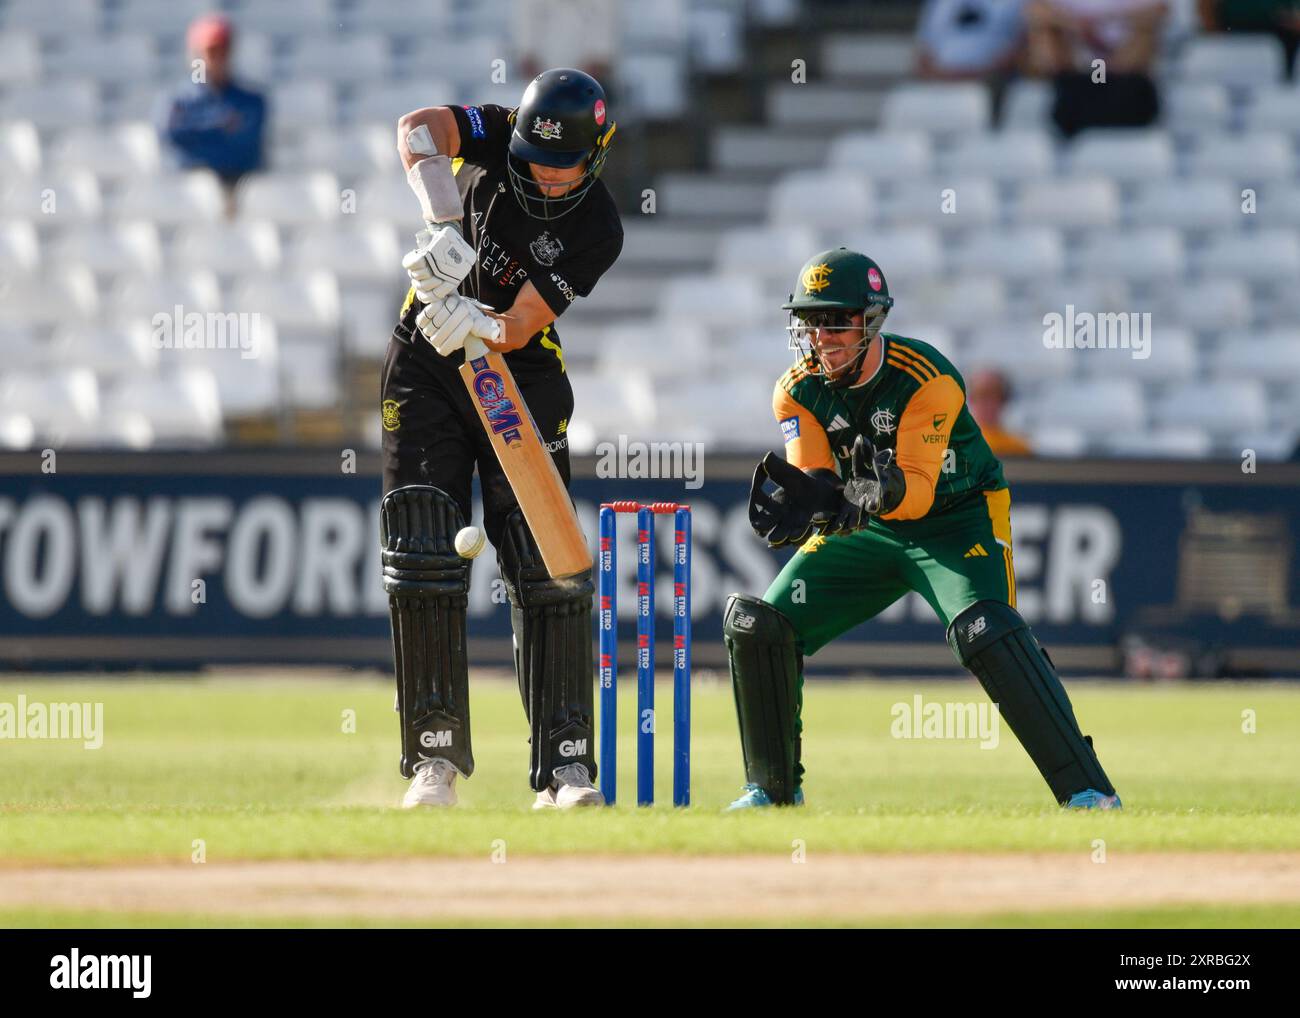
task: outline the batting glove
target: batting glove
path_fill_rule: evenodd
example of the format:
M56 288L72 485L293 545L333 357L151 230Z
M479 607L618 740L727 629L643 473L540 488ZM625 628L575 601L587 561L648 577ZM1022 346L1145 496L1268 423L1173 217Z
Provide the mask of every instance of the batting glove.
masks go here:
M485 313L484 306L471 299L452 294L424 306L416 316L416 326L439 354L445 356L463 348L466 338L471 334L490 341L499 340L501 332L501 324L499 320Z
M429 305L456 292L460 284L474 266L476 259L475 251L455 226L447 226L428 235L424 243L404 256L402 264L421 303Z

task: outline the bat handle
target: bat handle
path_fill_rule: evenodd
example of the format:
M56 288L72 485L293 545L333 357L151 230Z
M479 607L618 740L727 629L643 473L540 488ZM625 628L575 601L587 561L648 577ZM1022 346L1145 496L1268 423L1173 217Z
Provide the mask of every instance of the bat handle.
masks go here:
M468 362L487 355L488 349L482 338L476 335L471 334L466 339L463 346L465 358Z

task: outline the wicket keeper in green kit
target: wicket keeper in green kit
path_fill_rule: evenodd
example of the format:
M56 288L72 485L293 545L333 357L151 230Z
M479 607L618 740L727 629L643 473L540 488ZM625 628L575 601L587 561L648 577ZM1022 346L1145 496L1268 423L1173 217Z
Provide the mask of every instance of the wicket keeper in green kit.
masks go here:
M725 607L724 630L739 719L747 785L731 809L802 804L801 723L803 659L912 591L920 593L944 623L954 656L977 677L1061 804L1075 808L1119 809L1121 802L1081 729L1052 663L1016 609L1009 512L1010 494L1001 469L965 404L964 380L950 362L931 345L880 331L893 301L879 266L862 254L840 248L820 253L805 264L789 302L791 345L800 356L774 388L774 411L784 436L787 460L769 452L755 472L749 510L752 526L772 546L800 546L762 598L734 593Z

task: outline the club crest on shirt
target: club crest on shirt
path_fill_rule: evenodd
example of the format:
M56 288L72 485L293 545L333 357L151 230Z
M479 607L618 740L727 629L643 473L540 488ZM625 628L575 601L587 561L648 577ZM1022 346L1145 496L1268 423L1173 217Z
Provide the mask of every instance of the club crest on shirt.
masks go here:
M530 250L538 263L549 268L562 252L562 246L559 240L551 236L549 232L545 231L530 243Z
M870 421L873 428L878 434L890 434L894 432L896 427L896 422L895 415L890 411L886 409L878 409L871 416Z
M544 140L553 140L561 138L562 127L561 123L550 119L536 116L531 131Z

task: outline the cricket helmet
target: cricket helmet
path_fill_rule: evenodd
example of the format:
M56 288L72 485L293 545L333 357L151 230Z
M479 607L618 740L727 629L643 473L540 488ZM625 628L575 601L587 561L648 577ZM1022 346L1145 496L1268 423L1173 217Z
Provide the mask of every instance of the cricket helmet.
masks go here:
M508 166L512 187L523 210L534 219L553 220L576 208L601 173L616 126L608 114L604 90L597 80L588 74L570 67L544 71L530 82L513 117L513 128L509 142ZM552 198L537 186L527 165L531 163L566 169L585 163L584 171L570 189Z
M819 253L808 260L800 271L794 291L782 308L791 312L788 327L791 347L810 363L814 371L824 373L831 388L841 388L855 383L870 343L878 334L894 301L879 265L866 255L840 247ZM853 359L831 373L821 361L815 339L824 330L840 330L852 329L858 336L851 347L857 351ZM862 314L862 324L854 325L850 320Z

